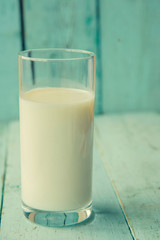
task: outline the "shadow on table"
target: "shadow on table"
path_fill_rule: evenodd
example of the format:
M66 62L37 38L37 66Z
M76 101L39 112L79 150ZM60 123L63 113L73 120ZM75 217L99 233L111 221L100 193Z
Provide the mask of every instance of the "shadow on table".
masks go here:
M108 224L108 226L112 225L116 228L117 225L117 228L120 228L120 224L124 224L125 225L124 217L122 212L112 206L95 205L94 207L93 205L93 211L90 217L90 218L83 222L75 226L76 227L80 227L86 225L91 225L94 227L98 226L99 230L101 229L102 230L103 226L105 229Z

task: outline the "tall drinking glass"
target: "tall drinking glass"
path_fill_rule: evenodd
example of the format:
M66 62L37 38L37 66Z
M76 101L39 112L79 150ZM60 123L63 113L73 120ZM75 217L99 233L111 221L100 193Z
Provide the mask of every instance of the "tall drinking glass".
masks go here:
M21 182L22 206L25 216L32 221L39 224L47 226L66 226L75 224L84 221L91 215L92 209L92 163L93 141L94 107L95 71L95 54L87 51L64 49L41 49L37 50L30 50L24 51L19 54L19 91L20 113L20 137L21 159Z

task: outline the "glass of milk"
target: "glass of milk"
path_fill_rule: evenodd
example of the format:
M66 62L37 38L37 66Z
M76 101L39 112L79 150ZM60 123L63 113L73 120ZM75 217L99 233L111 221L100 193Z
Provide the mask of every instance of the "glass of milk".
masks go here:
M19 93L20 115L20 139L21 161L21 182L22 206L24 214L29 220L42 225L53 227L73 225L84 221L90 217L92 212L92 168L93 146L94 105L95 75L95 54L91 52L87 51L67 49L39 49L20 52L19 57Z

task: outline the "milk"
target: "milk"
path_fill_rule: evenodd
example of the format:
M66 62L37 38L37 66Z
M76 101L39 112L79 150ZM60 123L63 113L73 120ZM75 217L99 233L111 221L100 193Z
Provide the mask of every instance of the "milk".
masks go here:
M25 204L33 208L51 211L63 211L85 207L91 203L92 183L92 159L93 137L94 102L94 95L92 92L74 89L60 88L40 88L20 94L20 128L21 150L21 173L22 195L22 199Z

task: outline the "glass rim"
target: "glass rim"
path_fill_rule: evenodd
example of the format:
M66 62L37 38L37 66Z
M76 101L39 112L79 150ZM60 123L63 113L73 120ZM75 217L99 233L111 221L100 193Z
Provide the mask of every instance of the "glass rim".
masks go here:
M34 61L43 61L41 62L50 61L68 61L79 60L92 59L90 58L95 57L95 53L90 51L78 49L74 49L60 48L42 48L38 49L30 49L18 52L18 56L25 60ZM74 53L81 53L87 56L82 57L78 57L64 58L53 58L37 57L31 57L23 55L26 53L33 52L41 52L46 51L58 51Z

